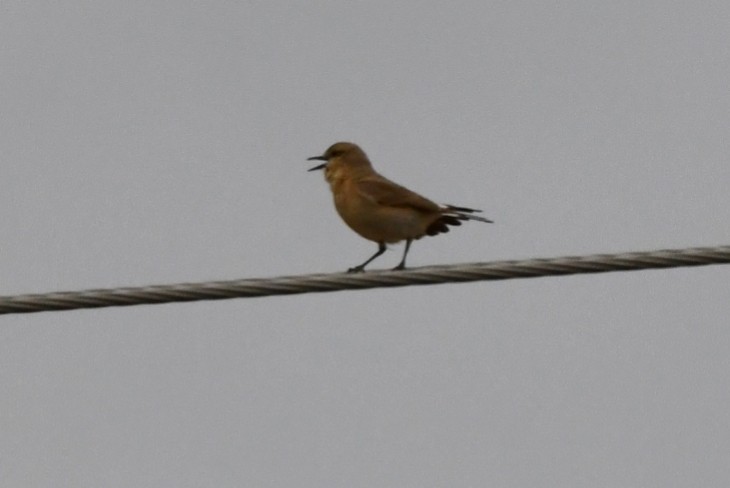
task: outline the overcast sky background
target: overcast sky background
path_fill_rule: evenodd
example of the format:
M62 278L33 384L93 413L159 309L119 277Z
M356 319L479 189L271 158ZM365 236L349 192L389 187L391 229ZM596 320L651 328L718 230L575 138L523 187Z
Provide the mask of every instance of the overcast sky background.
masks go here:
M2 0L0 15L0 295L343 271L361 262L377 248L339 222L321 174L307 173L306 157L322 153L334 141L360 143L383 174L437 201L482 208L495 225L471 224L413 245L410 266L730 244L730 3L723 1L208 2L204 1L33 2ZM232 486L283 487L590 486L618 487L727 486L730 481L730 267L710 267L35 314L0 316L0 487ZM403 246L395 246L373 268L397 265Z

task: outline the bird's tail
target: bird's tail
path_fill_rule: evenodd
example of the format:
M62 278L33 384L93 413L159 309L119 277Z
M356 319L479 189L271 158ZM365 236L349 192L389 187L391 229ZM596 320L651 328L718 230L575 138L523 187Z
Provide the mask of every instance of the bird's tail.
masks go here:
M494 221L472 214L481 212L481 210L469 208L450 205L446 205L445 208L444 214L453 216L459 220L472 220L479 221L487 223L494 223Z
M436 219L426 230L426 235L432 236L441 233L445 233L449 231L449 226L460 226L462 221L473 220L488 223L493 223L493 221L473 214L482 211L475 209L447 205L442 208L441 216Z

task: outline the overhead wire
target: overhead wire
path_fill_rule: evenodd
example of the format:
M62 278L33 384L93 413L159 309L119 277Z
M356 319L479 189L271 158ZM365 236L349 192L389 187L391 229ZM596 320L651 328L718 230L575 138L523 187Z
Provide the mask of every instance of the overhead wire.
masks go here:
M0 314L12 314L108 307L253 297L389 287L542 277L551 276L713 265L730 263L730 246L717 246L635 252L487 262L419 267L398 271L384 270L359 273L333 273L178 284L115 288L9 296L0 297Z

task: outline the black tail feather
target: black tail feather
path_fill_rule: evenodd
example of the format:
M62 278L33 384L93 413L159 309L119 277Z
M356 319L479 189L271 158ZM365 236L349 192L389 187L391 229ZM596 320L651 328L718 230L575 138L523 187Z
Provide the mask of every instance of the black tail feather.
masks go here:
M482 210L463 207L456 206L447 204L448 205L444 205L450 210L452 210L457 212L472 213L480 213L483 211Z

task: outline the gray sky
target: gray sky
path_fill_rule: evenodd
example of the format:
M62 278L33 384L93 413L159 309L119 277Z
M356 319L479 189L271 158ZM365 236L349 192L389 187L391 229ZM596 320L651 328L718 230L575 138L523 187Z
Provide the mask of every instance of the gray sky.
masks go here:
M306 173L306 160L339 139L359 143L383 174L437 201L482 208L496 225L473 224L413 245L410 266L730 244L730 3L717 1L447 2L0 2L0 295L341 271L362 261L376 249L340 223L321 174ZM0 319L0 486L44 487L209 486L307 487L554 486L727 486L730 481L730 267L714 267L9 316ZM396 245L373 268L397 265L402 248Z

